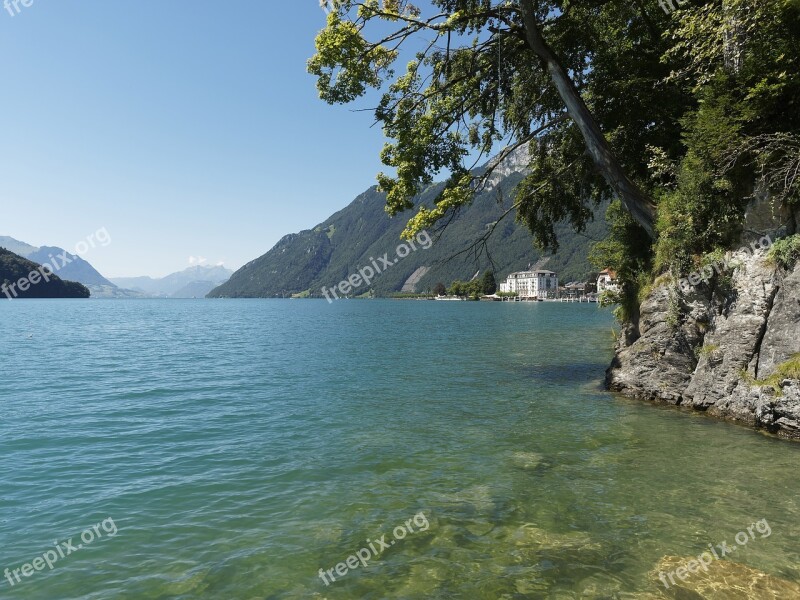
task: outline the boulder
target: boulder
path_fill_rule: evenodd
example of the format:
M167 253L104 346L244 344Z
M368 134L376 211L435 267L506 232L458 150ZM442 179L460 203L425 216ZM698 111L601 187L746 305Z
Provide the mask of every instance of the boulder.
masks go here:
M695 557L664 556L651 573L651 578L660 586L660 590L667 598L701 600L787 600L791 598L800 598L800 584L776 577L742 564L726 560L715 560L708 566L707 571L699 568L696 573L684 574L686 580L682 581L674 572L680 567L686 568L690 560L696 562ZM673 585L667 574L672 573ZM664 585L662 578L666 579L668 587Z

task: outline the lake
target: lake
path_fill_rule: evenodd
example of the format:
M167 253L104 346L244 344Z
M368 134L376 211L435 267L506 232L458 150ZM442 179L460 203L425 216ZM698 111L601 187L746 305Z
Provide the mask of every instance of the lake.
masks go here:
M610 313L593 304L279 300L47 301L0 302L0 398L0 569L10 569L0 580L1 599L391 599L650 598L661 586L651 573L663 556L695 557L758 522L769 524L733 552L734 561L800 583L800 446L696 414L617 397L602 389L603 373L612 356L614 323Z

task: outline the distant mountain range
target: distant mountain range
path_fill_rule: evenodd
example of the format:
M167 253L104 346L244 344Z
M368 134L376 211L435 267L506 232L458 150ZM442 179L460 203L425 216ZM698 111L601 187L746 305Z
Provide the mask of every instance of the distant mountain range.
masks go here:
M211 290L227 281L234 272L221 266L209 266L197 265L162 278L140 277L112 278L111 282L118 286L132 290L151 297L176 298L204 298Z
M79 283L63 280L57 275L40 270L40 265L15 253L0 247L0 301L8 297L15 298L89 298L90 292L86 287ZM22 281L22 286L18 283Z
M0 236L0 246L12 252L39 264L49 264L55 267L55 272L60 278L78 282L88 286L112 286L111 282L105 278L89 263L79 256L66 252L61 248L49 246L45 246L38 248L6 236ZM62 265L65 259L60 256L65 256L68 262Z
M192 266L183 271L171 274L163 278L140 277L107 279L90 264L79 256L66 252L61 248L49 246L37 247L7 236L0 236L0 247L40 265L45 263L56 266L55 272L62 279L78 282L88 288L93 298L145 298L149 297L176 298L203 298L207 293L227 280L233 271L220 266Z
M510 272L521 270L535 264L557 272L562 283L572 280L585 281L593 269L587 259L591 244L606 237L608 229L604 216L607 205L599 207L592 222L582 234L577 234L567 224L557 228L561 249L553 256L546 255L534 247L532 236L525 226L515 221L516 214L514 210L498 223L509 207L515 186L521 181L526 160L516 156L493 177L493 186L461 211L440 235L432 235L434 242L428 251L420 248L394 263L368 285L361 285L353 296L369 291L375 295L384 296L395 292L431 290L438 281L448 285L455 280L468 280L491 268L499 282ZM267 253L247 264L232 275L229 281L210 292L209 297L278 297L294 295L319 297L323 286L330 288L386 254L393 258L410 212L391 219L385 212L385 196L373 187L360 195L348 206L314 228L285 236ZM414 203L430 206L444 184L433 184ZM471 248L495 226L486 244L487 253Z

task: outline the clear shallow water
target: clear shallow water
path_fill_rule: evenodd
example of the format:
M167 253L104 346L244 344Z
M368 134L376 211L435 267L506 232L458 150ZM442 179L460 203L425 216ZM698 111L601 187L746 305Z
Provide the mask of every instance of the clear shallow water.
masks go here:
M0 599L220 598L231 599L358 598L645 598L658 587L647 574L664 555L696 556L710 544L728 541L754 521L767 518L773 534L736 551L735 560L786 579L800 582L800 447L706 418L611 396L600 385L613 343L611 316L592 305L344 301L329 305L322 301L24 301L0 303L0 569L20 567L67 539L111 516L117 529L12 587L0 578ZM317 571L330 568L423 510L430 527L410 536L326 588Z

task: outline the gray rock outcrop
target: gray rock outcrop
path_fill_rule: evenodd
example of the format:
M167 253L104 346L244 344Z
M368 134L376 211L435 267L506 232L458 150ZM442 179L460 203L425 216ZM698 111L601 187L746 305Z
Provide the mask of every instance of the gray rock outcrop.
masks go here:
M766 248L755 248L729 253L713 272L707 270L705 280L694 279L694 285L668 278L657 285L642 304L638 326L629 327L620 337L615 358L607 373L607 383L611 389L632 396L706 411L711 415L765 429L783 437L800 439L800 380L778 377L782 365L800 353L800 264L787 274L766 259Z

